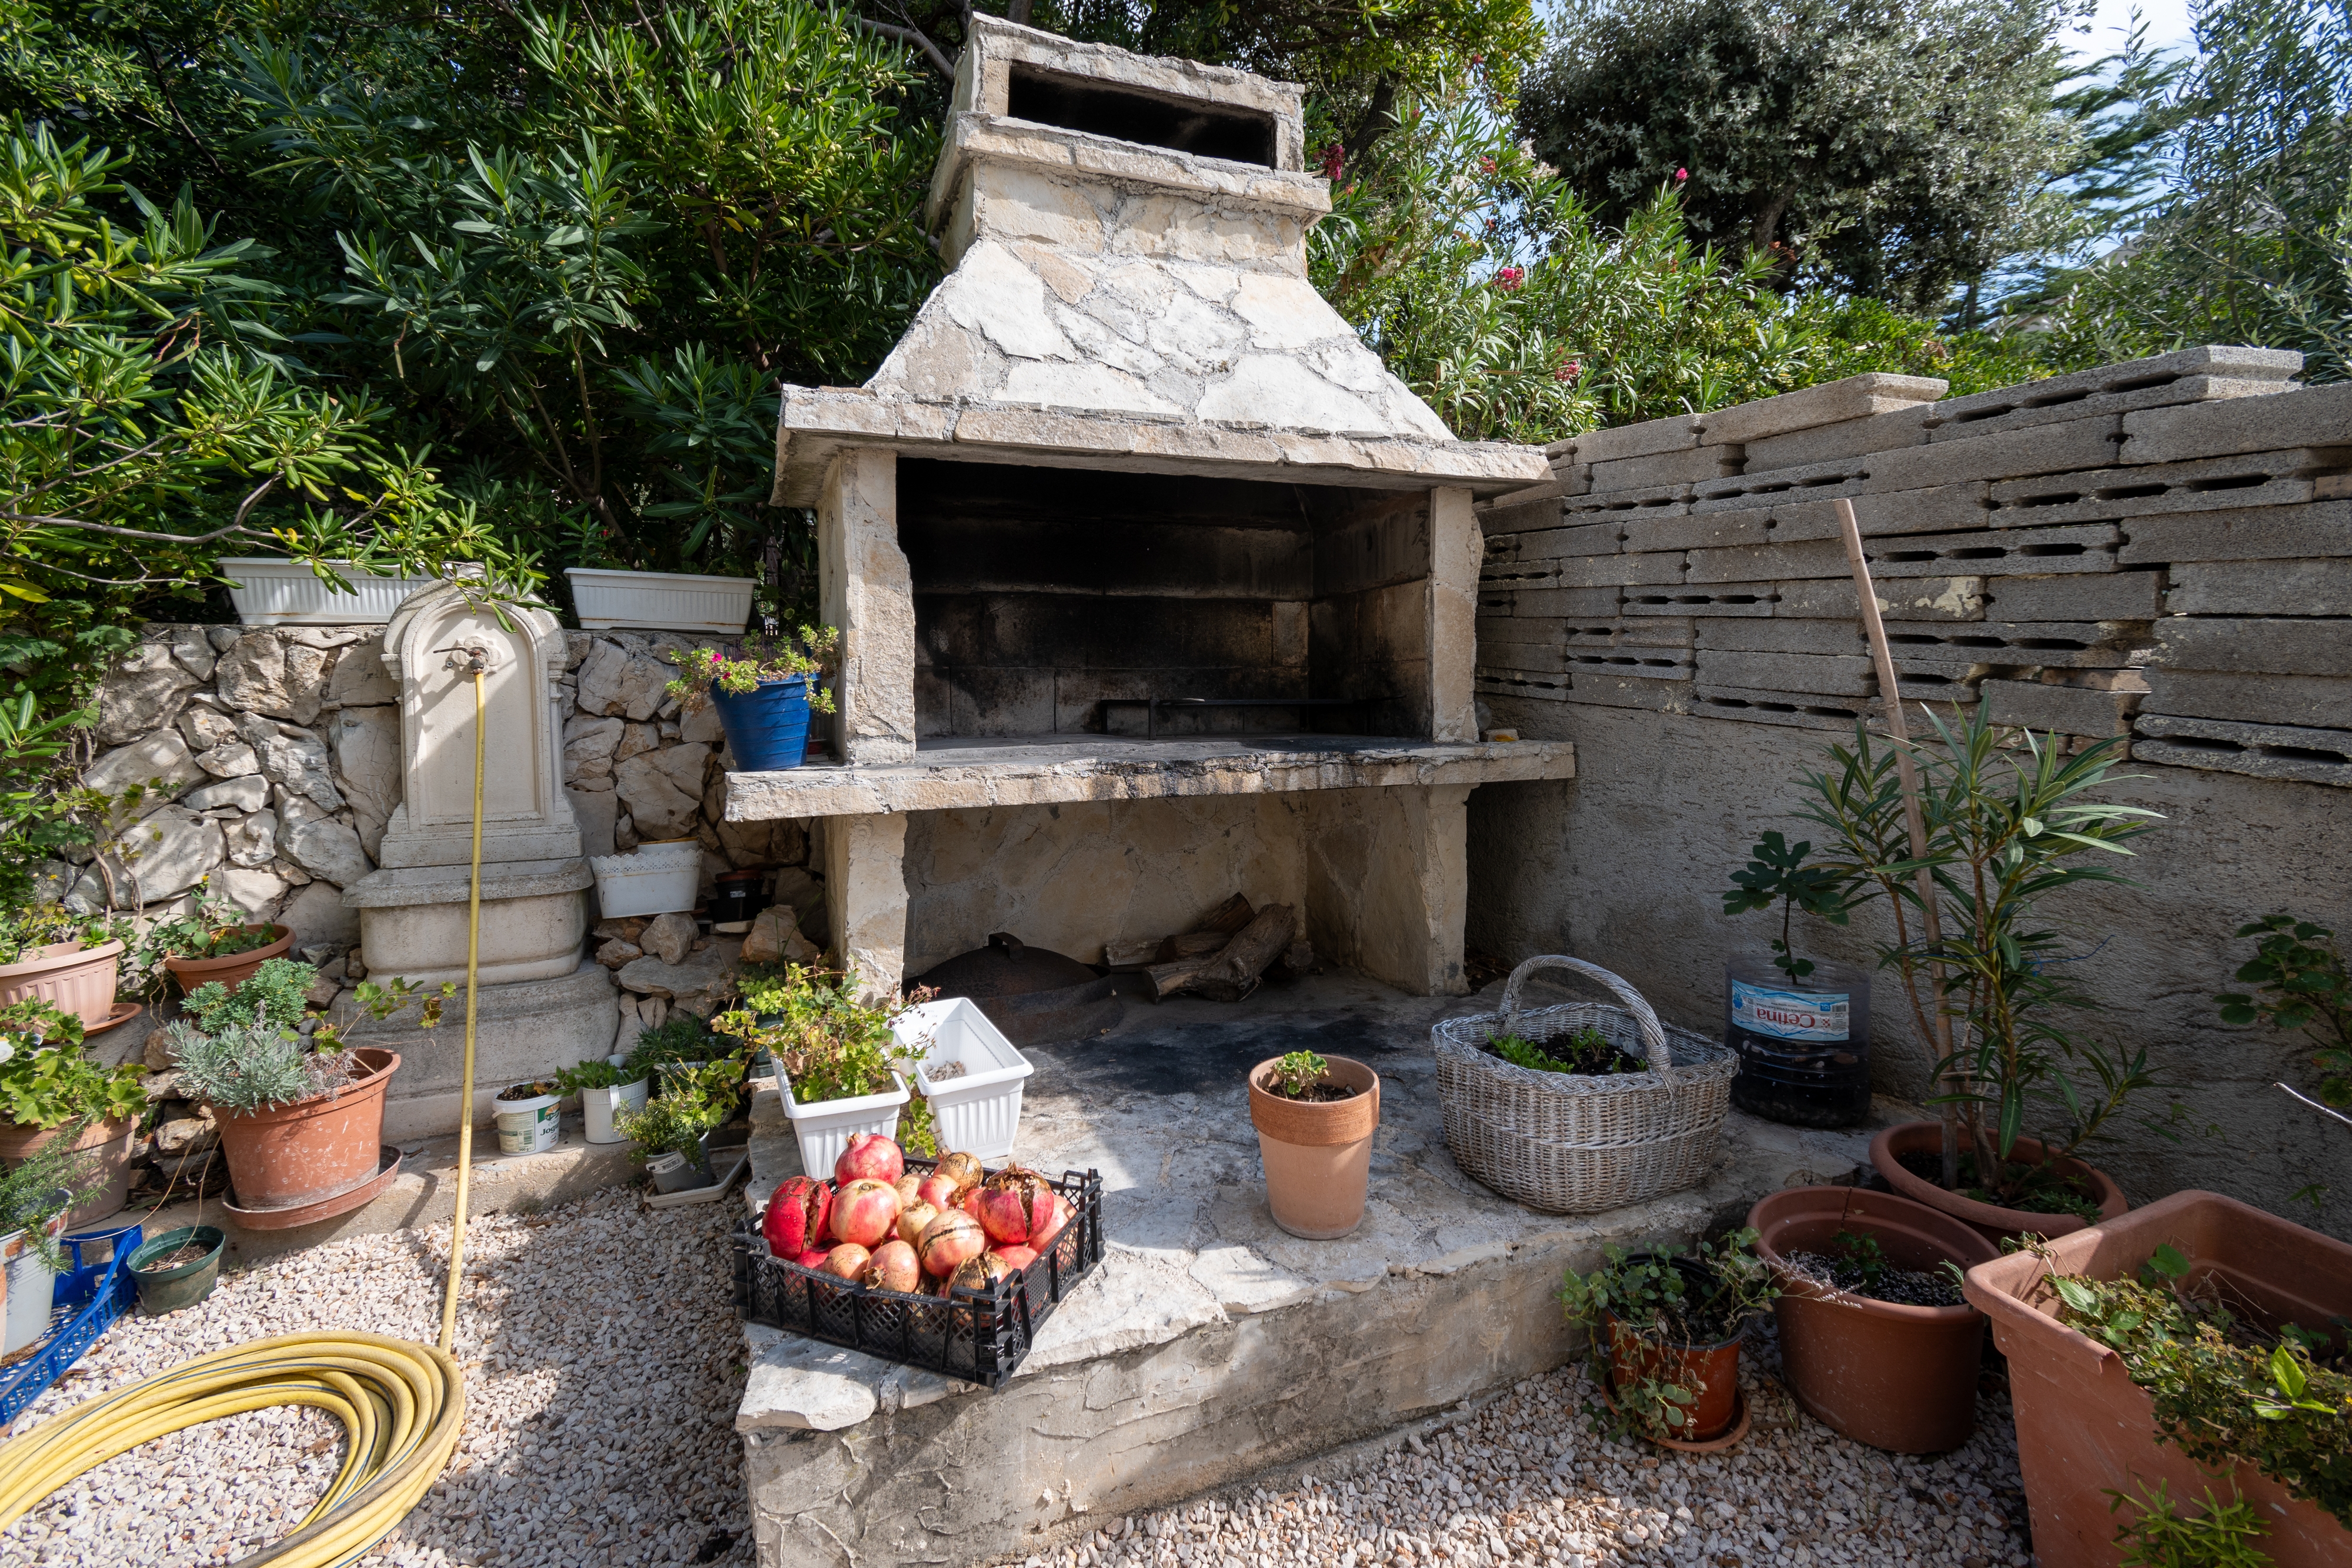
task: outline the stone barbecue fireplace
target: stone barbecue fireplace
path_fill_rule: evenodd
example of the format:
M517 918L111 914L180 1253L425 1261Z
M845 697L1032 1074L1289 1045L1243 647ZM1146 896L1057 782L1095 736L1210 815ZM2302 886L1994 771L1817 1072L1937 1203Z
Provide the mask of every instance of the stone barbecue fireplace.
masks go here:
M844 956L882 989L1003 929L1091 962L1108 943L1184 928L1231 893L1295 904L1320 956L1422 992L1460 989L1465 797L1480 782L1572 776L1567 745L1481 742L1470 691L1480 540L1472 502L1546 481L1544 455L1530 448L1457 442L1314 290L1306 278L1305 231L1328 209L1328 182L1302 171L1299 90L1242 72L1130 55L974 16L926 214L950 270L885 364L863 388L784 388L775 500L817 508L824 618L843 631L837 765L730 775L730 818L821 817L832 927Z

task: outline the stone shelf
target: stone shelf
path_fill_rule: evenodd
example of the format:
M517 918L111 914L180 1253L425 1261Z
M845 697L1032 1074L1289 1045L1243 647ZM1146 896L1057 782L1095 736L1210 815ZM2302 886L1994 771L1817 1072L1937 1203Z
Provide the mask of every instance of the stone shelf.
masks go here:
M1575 777L1574 747L1568 742L1433 743L1398 738L1308 735L1283 737L1141 738L1088 736L924 740L913 760L904 763L729 774L727 816L730 821L1177 797L1236 795L1380 787L1462 785Z

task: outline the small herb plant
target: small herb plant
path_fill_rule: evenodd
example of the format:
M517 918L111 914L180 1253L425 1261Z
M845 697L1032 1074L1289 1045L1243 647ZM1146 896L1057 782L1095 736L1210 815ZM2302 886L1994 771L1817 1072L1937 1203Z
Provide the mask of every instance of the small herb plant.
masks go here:
M797 639L746 639L742 656L731 658L716 649L701 647L668 658L685 673L667 684L665 690L690 713L708 705L712 685L733 695L748 695L763 683L800 678L810 680L809 703L814 711L831 714L835 706L831 693L814 679L827 673L840 640L838 630L803 625Z
M593 1058L558 1071L554 1080L562 1094L576 1094L584 1090L605 1090L635 1083L646 1074L632 1061L616 1066L602 1058Z
M1648 1065L1619 1049L1596 1026L1587 1025L1563 1037L1537 1045L1514 1033L1495 1037L1488 1043L1496 1055L1512 1064L1538 1071L1599 1076L1646 1071Z
M2254 988L2251 991L2214 996L2223 1021L2236 1026L2264 1022L2276 1030L2305 1035L2317 1047L2310 1060L2319 1071L2318 1097L2326 1106L2352 1108L2352 979L2332 929L2279 913L2240 927L2237 936L2258 938L2256 956L2237 970L2233 978Z
M49 1222L96 1190L94 1156L70 1150L72 1137L54 1137L37 1147L13 1169L0 1174L0 1237L22 1229L32 1251L52 1273L64 1273L68 1262L59 1240L48 1233Z
M1875 1286L1887 1270L1888 1263L1881 1246L1875 1237L1841 1229L1832 1239L1839 1263L1856 1277L1864 1289Z
M1714 1243L1700 1242L1681 1260L1696 1268L1680 1267L1670 1254L1630 1255L1613 1245L1604 1250L1604 1267L1589 1274L1565 1273L1559 1294L1568 1317L1586 1330L1600 1362L1612 1360L1607 1320L1614 1318L1620 1327L1668 1351L1696 1350L1734 1337L1779 1294L1767 1267L1751 1250L1759 1232L1744 1228ZM1628 1379L1616 1386L1617 1434L1671 1439L1682 1430L1704 1389L1654 1375Z
M2272 1559L2252 1543L2268 1532L2252 1506L2233 1490L2231 1500L2223 1504L2208 1486L2201 1514L2185 1515L2179 1511L2165 1481L2158 1479L2153 1491L2139 1484L2135 1498L2109 1490L2111 1513L2131 1508L2135 1514L2123 1519L2114 1541L2122 1552L2118 1568L2271 1568Z
M639 1074L662 1064L706 1061L730 1049L716 1039L709 1023L689 1012L673 1011L656 1027L641 1032L630 1052L627 1067Z
M85 1027L79 1014L64 1012L44 998L31 996L0 1008L0 1040L18 1045L80 1046L85 1037Z
M73 914L56 902L31 905L21 910L0 910L0 966L26 961L35 949L67 942L77 942L85 948L130 936L129 921L118 917L90 916Z
M48 1047L0 1040L0 1117L18 1126L54 1129L97 1121L137 1120L148 1108L142 1069L131 1065L109 1070L89 1060L77 1046Z
M735 1009L713 1019L715 1029L773 1056L796 1101L803 1105L891 1092L893 1072L910 1072L926 1052L923 1044L901 1045L892 1033L895 1021L908 1009L936 994L923 988L904 1000L870 1004L860 998L861 983L855 970L825 971L788 965L786 985L773 996L775 1022L762 1023L751 1010ZM899 1140L910 1155L935 1154L929 1102L918 1094L901 1110Z
M225 1111L245 1113L339 1092L357 1076L337 1026L315 1019L306 994L318 979L315 966L279 958L268 960L234 989L210 981L185 998L186 1016L167 1026L166 1043L194 1098ZM457 992L455 983L445 983L436 992L396 977L387 987L365 982L357 990L362 1010L378 1022L421 1001L420 1028L437 1027L444 1003ZM306 1017L312 1018L309 1040L300 1032Z
M302 1018L308 1006L307 993L317 978L317 968L306 963L281 957L264 961L252 976L232 989L216 981L206 982L186 997L184 1006L196 1029L207 1033L235 1029L255 1029L267 1019L290 1028Z
M1790 847L1780 831L1766 831L1752 848L1747 869L1732 874L1733 888L1722 895L1727 915L1769 909L1777 900L1782 917L1781 936L1771 943L1775 965L1793 982L1802 981L1817 967L1809 959L1799 958L1793 947L1793 915L1799 910L1836 925L1849 925L1851 909L1875 894L1858 883L1851 864L1806 865L1813 847L1808 840Z
M2072 1276L2051 1277L2064 1322L2115 1351L2133 1380L2151 1396L2158 1440L2175 1446L2207 1469L2225 1469L2241 1459L2352 1528L2352 1356L2326 1335L2293 1325L2269 1333L2220 1298L2225 1287L2214 1276L2198 1277L2177 1248L2158 1247L2136 1279L2100 1281Z
M725 1121L730 1106L714 1103L700 1092L666 1082L662 1093L639 1112L621 1112L615 1118L615 1126L644 1158L673 1151L693 1159L698 1155L700 1140L706 1134Z
M1277 1091L1285 1097L1296 1100L1303 1098L1320 1082L1328 1067L1326 1060L1312 1051L1295 1051L1284 1055L1274 1064Z

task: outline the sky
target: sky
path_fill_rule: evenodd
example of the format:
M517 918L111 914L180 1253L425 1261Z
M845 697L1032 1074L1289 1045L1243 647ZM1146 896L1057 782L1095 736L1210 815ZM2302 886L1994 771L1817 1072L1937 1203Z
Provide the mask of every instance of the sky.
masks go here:
M2069 35L2070 54L2088 59L2121 47L2123 29L2127 24L2136 0L2098 0L2091 33ZM2137 5L2148 25L2148 44L2155 48L2178 50L2187 48L2190 40L2189 0L2137 0Z

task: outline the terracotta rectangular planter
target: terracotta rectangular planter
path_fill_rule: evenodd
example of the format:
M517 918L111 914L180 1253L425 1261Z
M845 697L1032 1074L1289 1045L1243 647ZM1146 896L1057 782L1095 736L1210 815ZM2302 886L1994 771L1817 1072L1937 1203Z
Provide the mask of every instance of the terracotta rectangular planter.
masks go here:
M2119 1561L2108 1490L2126 1493L2164 1481L2176 1500L2200 1503L2208 1486L2226 1500L2229 1479L2210 1477L2178 1448L2156 1442L2152 1401L2130 1378L2116 1354L2059 1322L2043 1260L2021 1251L1969 1270L1965 1291L1991 1322L1998 1347L2010 1359L2020 1463L2032 1512L2032 1541L2040 1568L2109 1568ZM2051 1242L2056 1272L2107 1281L2129 1276L2167 1242L2189 1258L2193 1274L2213 1273L2270 1320L2326 1330L2332 1316L2352 1316L2352 1248L2221 1195L2189 1190ZM2311 1502L2297 1500L2250 1465L2240 1464L2234 1483L2271 1531L2256 1543L2279 1568L2340 1568L2352 1562L2352 1533Z

